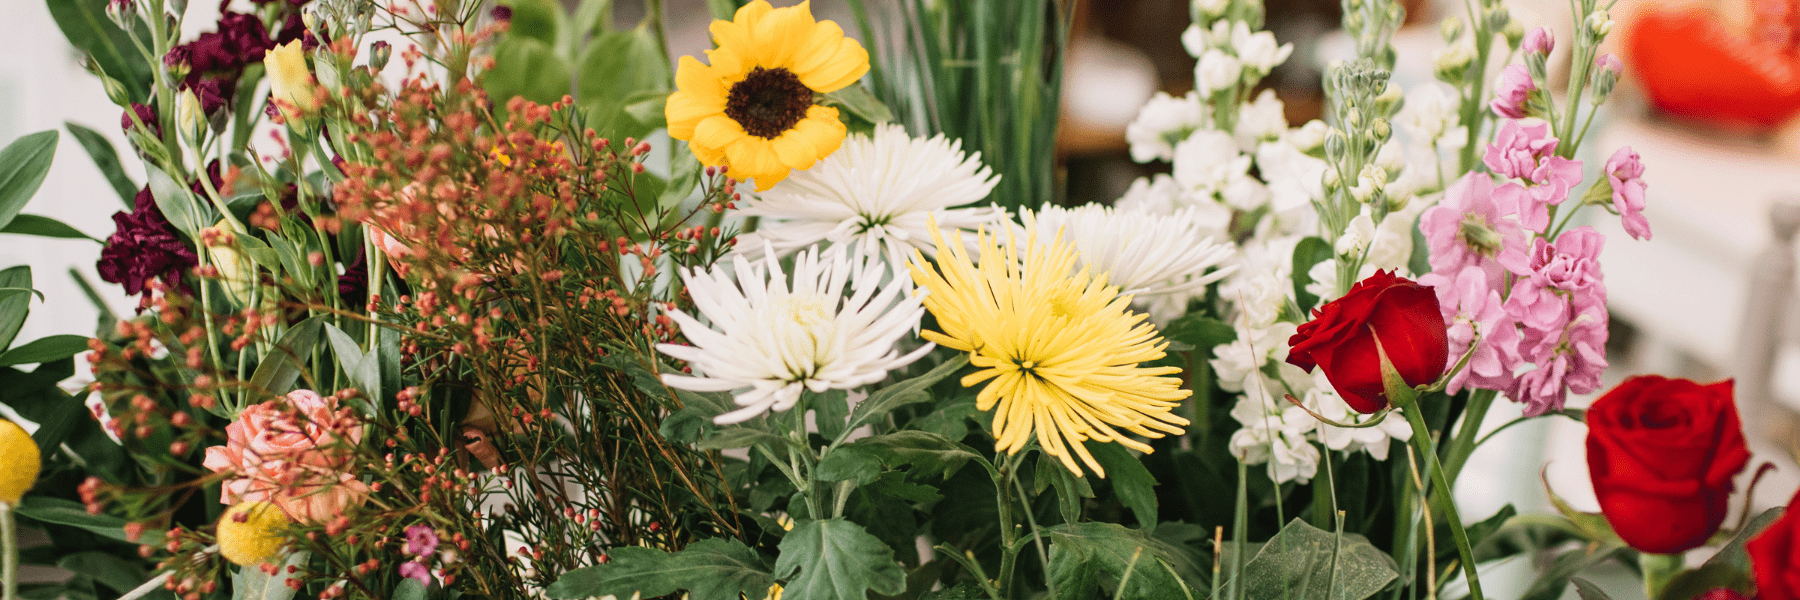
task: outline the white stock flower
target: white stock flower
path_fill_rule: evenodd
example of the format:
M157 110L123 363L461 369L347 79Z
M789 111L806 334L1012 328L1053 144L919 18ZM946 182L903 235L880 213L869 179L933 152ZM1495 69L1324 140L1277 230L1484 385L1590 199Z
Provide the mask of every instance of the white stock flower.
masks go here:
M1287 131L1287 123L1283 103L1275 94L1273 90L1264 89L1253 102L1242 104L1234 131L1234 137L1240 149L1246 152L1252 152L1256 150L1260 142L1278 139Z
M1412 230L1420 209L1409 205L1408 209L1390 212L1375 229L1364 262L1364 268L1378 270L1396 269L1404 271L1410 261L1413 250L1413 239ZM1425 203L1413 203L1420 206Z
M1303 152L1308 152L1322 148L1330 127L1320 120L1315 119L1307 122L1302 126L1292 130L1286 135L1286 140L1297 149Z
M1204 96L1211 96L1218 92L1229 89L1237 84L1243 72L1242 65L1238 58L1214 47L1205 51L1200 57L1196 65L1196 89Z
M1119 287L1122 294L1133 294L1136 302L1151 296L1193 292L1230 274L1235 267L1215 268L1235 253L1232 244L1215 242L1222 237L1222 232L1212 228L1198 211L1191 208L1164 215L1089 204L1074 208L1048 207L1036 212L1026 211L1022 216L1026 229L1035 232L1038 240L1059 238L1076 246L1079 266L1087 267L1092 275L1105 274L1107 283Z
M1391 440L1410 441L1411 430L1402 414L1396 408L1394 413L1388 415L1378 424L1371 427L1355 428L1345 428L1321 422L1316 426L1315 433L1321 443L1333 450L1354 452L1359 450L1364 451L1377 460L1386 460ZM1305 393L1303 400L1307 407L1322 416L1340 423L1366 423L1373 417L1352 411L1323 376L1323 370L1314 373L1315 385Z
M995 206L955 208L985 199L999 180L981 163L979 154L963 154L959 142L940 135L928 139L909 136L900 125L879 125L872 136L854 135L847 138L840 149L805 171L795 170L788 179L745 204L739 213L762 218L758 231L739 237L738 251L757 259L766 242L777 257L823 242L830 242L830 252L883 257L892 265L904 265L913 248L929 256L935 253L927 220L934 218L940 228L973 229L1005 220L1005 212Z
M1459 108L1455 90L1443 82L1432 81L1419 85L1408 95L1404 105L1396 116L1395 123L1411 143L1428 145L1456 131L1460 135L1464 130L1460 126Z
M1208 108L1196 93L1190 92L1182 97L1173 97L1158 91L1140 110L1137 116L1126 128L1126 137L1133 160L1142 163L1154 160L1171 161L1174 155L1174 145L1184 139L1195 130L1205 125L1208 118Z
M1269 182L1272 206L1275 211L1283 211L1305 206L1310 207L1312 202L1324 200L1325 196L1322 179L1328 165L1324 160L1304 154L1291 140L1298 130L1289 131L1289 141L1264 142L1257 147L1256 162L1262 177Z
M1247 172L1251 165L1251 158L1240 153L1236 143L1230 134L1215 130L1204 129L1196 131L1176 146L1173 164L1173 175L1176 182L1184 192L1198 192L1202 194L1209 194L1221 192L1236 180L1247 178Z
M1214 357L1208 362L1214 370L1216 379L1221 388L1233 392L1241 391L1254 384L1248 380L1255 377L1261 377L1261 369L1272 360L1283 365L1289 348L1287 341L1297 330L1297 324L1282 322L1271 323L1264 326L1253 325L1248 328L1244 327L1241 320L1233 323L1238 332L1238 339L1213 347Z
M733 401L742 408L715 417L716 424L740 423L771 410L779 412L793 408L805 391L847 390L883 380L890 370L909 364L934 347L931 343L903 356L894 347L896 341L911 334L923 314L922 296L910 293L909 279L899 276L882 286L885 266L877 260L856 261L842 253L821 254L816 247L800 252L794 261L792 283L773 258L753 265L741 255L732 257L732 270L718 264L710 270L690 269L681 273L700 315L712 323L711 328L678 309L669 312L692 345L657 344L659 351L688 363L698 376L663 374L662 381L670 387L701 392L737 391Z
M1374 236L1375 226L1366 206L1362 213L1353 218L1347 225L1346 229L1340 237L1335 241L1334 250L1339 256L1352 256L1368 247Z
M1202 17L1209 19L1216 19L1224 15L1225 11L1229 8L1232 0L1192 0L1190 5L1192 10Z
M1270 475L1278 484L1290 481L1307 482L1316 474L1320 454L1307 438L1307 434L1317 426L1316 419L1295 407L1274 399L1264 378L1259 375L1250 379L1243 395L1230 414L1243 425L1232 437L1228 444L1231 452L1246 464L1269 464Z
M1234 25L1231 36L1231 44L1246 70L1258 76L1266 75L1275 67L1283 63L1292 54L1293 44L1279 44L1272 33L1268 31L1251 32L1246 24L1239 22Z

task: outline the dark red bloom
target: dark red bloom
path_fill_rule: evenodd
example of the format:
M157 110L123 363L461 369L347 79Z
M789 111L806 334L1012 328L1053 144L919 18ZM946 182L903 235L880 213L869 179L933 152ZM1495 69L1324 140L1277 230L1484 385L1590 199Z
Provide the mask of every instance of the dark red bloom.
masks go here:
M1733 590L1726 588L1718 588L1709 591L1695 598L1694 600L1750 600L1749 598L1740 594Z
M366 302L368 289L369 269L366 258L366 254L359 252L355 260L346 265L344 274L338 277L337 282L338 291L341 298L351 306L361 306Z
M181 274L197 264L197 256L192 248L179 238L175 229L158 209L147 187L136 194L134 211L114 213L113 217L117 230L107 239L96 269L102 280L122 285L128 295L144 294L151 279L161 278L170 283L179 282Z
M1417 386L1435 381L1445 372L1448 352L1447 330L1433 289L1396 276L1390 271L1380 271L1358 283L1344 296L1313 310L1313 320L1301 325L1289 341L1291 348L1286 361L1310 372L1316 367L1321 368L1342 399L1353 409L1365 414L1376 412L1388 406L1376 344L1377 337L1393 366L1408 385Z
M1750 557L1755 576L1758 599L1763 600L1800 600L1800 567L1800 546L1796 546L1796 534L1800 527L1800 518L1794 511L1794 507L1800 506L1800 494L1788 503L1788 511L1747 543L1746 549Z
M136 126L132 118L132 112L135 112L138 118L145 126L149 128L154 137L160 138L163 134L155 107L143 104L132 103L130 111L122 112L121 121L121 129L130 133Z
M1727 513L1727 501L1734 489L1732 478L1744 469L1750 457L1734 403L1732 381L1703 385L1687 380L1647 375L1630 378L1594 402L1587 413L1587 458L1594 489L1605 517L1622 540L1643 553L1676 554L1702 545L1719 528Z

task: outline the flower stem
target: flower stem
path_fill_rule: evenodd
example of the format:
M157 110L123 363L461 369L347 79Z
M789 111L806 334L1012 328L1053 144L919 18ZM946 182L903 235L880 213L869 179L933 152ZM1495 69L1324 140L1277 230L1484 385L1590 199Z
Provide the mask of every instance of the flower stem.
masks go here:
M1443 464L1446 480L1454 482L1478 445L1478 435L1486 415L1497 395L1497 391L1479 388L1472 393L1461 421L1461 425L1450 442Z
M1470 543L1454 501L1451 487L1432 447L1431 431L1424 421L1415 401L1401 409L1414 430L1410 440L1418 455L1422 457L1432 480L1432 485L1442 512L1453 535L1459 554L1472 600L1484 600Z
M1645 552L1639 555L1639 561L1643 574L1644 589L1648 598L1658 598L1660 594L1673 578L1680 573L1684 565L1683 557L1679 554L1658 554Z
M1012 482L1015 478L1020 455L1014 453L1002 462L995 483L998 489L997 502L1001 541L1002 559L998 574L998 588L1004 598L1012 598L1011 581L1020 548L1016 544L1016 532L1011 512L1012 494Z
M0 597L6 600L19 600L18 577L19 564L17 530L12 504L0 500L0 582L3 582L3 592Z

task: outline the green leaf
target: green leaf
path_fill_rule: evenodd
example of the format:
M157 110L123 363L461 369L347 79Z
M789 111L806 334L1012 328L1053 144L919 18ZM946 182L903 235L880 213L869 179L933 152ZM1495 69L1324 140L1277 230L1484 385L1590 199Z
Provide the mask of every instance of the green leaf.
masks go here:
M267 395L278 396L286 393L292 389L306 363L304 357L309 356L318 343L324 320L324 314L306 319L291 327L268 353L263 356L251 378L251 389Z
M1210 356L1214 347L1237 340L1237 330L1225 322L1199 314L1188 314L1169 323L1161 332L1167 339L1188 344L1194 347L1196 351Z
M1745 546L1749 541L1781 517L1785 511L1785 507L1775 507L1758 514L1748 522L1713 556L1706 561L1704 565L1725 565L1743 572L1751 572L1751 562Z
M979 454L967 446L935 433L912 430L902 430L897 432L864 438L840 447L833 451L832 455L849 450L864 452L878 458L886 468L893 469L910 466L913 472L936 473L947 479L958 471L968 460L979 458Z
M542 104L548 104L558 101L572 90L569 63L553 51L550 45L529 37L510 36L497 44L494 51L494 67L484 72L482 76L483 86L500 107L516 96L523 96L528 100Z
M1053 485L1057 494L1059 510L1065 522L1070 523L1080 522L1082 498L1091 498L1095 496L1090 483L1083 477L1078 476L1069 470L1058 460L1040 452L1036 458L1036 470L1034 480L1035 493L1041 494Z
M777 578L785 580L783 600L830 600L866 598L868 590L891 596L905 591L905 573L895 561L892 549L858 525L843 519L802 520L782 539L774 572Z
M1735 591L1747 598L1751 596L1755 586L1755 575L1749 571L1739 570L1724 564L1707 564L1699 568L1682 571L1671 578L1657 596L1657 600L1692 600L1711 590L1725 588ZM1581 589L1582 579L1574 578L1570 581L1576 584L1578 593ZM1582 594L1583 600L1593 600L1586 594Z
M87 350L89 337L65 334L44 337L0 353L0 366L6 366L41 363L64 359Z
M641 136L655 128L654 123L635 117L633 113L646 114L658 97L665 100L672 76L662 49L658 45L655 35L647 28L641 25L628 30L602 32L593 38L577 62L579 71L576 95L581 105L590 111L590 125L603 135L618 139ZM654 118L661 121L661 109L655 111Z
M742 598L760 599L768 596L771 587L776 583L770 572L766 559L737 539L714 539L700 540L690 545L674 557L669 578L687 589L692 600L738 600Z
M636 593L645 599L671 594L680 589L679 584L667 575L672 566L673 556L663 550L634 546L623 546L608 551L608 563L569 571L545 589L545 596L554 599L578 599L612 595L621 598L630 598Z
M953 440L963 439L968 433L970 421L983 412L978 409L973 394L954 399L940 402L930 411L915 418L906 425L911 428L937 434Z
M763 445L772 448L782 447L786 440L779 436L759 430L741 426L734 426L722 429L696 443L696 447L702 450L719 450L737 448L745 448L757 445Z
M21 137L0 151L0 229L9 224L38 190L48 173L53 159L59 135L54 129Z
M815 470L815 475L818 479L826 481L853 481L859 485L868 484L881 476L882 462L868 447L851 444L836 449L827 454L818 464Z
M846 428L853 430L876 419L903 405L930 400L929 388L968 364L968 354L959 353L954 357L948 360L921 376L889 385L874 393L854 408Z
M309 556L308 552L295 552L288 555L282 565L278 565L274 575L268 575L260 567L241 567L233 579L233 600L290 600L298 590L285 584L290 575L286 572L288 567L296 567L305 563Z
M1133 512L1142 528L1153 528L1158 520L1157 501L1154 489L1157 483L1154 477L1139 459L1128 450L1116 443L1098 442L1082 442L1087 449L1108 473L1112 488L1123 504Z
M124 531L125 519L107 514L89 515L82 504L70 500L41 496L26 496L15 509L18 515L44 523L75 527L116 541L157 546L163 543L163 532L146 530L137 542L129 540Z
M513 10L506 36L510 39L529 38L553 48L560 46L568 28L567 19L559 3L554 0L503 0L497 4L508 6Z
M345 332L330 323L324 323L325 333L340 367L360 389L368 397L381 397L378 368L378 360L373 353L364 353L355 341Z
M832 389L822 393L805 392L805 396L812 401L807 404L813 409L815 422L819 434L828 440L836 440L842 432L850 411L847 392L844 390Z
M1086 522L1058 525L1044 529L1051 541L1047 571L1057 586L1055 599L1086 599L1095 597L1095 588L1103 583L1102 575L1115 587L1125 581L1124 589L1111 590L1111 598L1156 600L1205 597L1178 573L1198 573L1198 568L1183 551L1151 537L1147 533L1111 523ZM1277 598L1249 594L1248 598Z
M146 170L151 191L157 205L169 222L191 239L199 239L198 230L211 224L201 211L206 210L199 206L190 189L177 182L159 168L147 165Z
M1558 555L1547 568L1542 569L1538 577L1521 597L1521 600L1554 600L1561 598L1571 578L1586 568L1609 559L1626 550L1623 546L1609 544L1591 545L1575 548Z
M49 11L64 35L73 46L91 56L104 73L120 83L131 101L141 103L147 101L152 77L151 66L136 48L130 37L107 17L104 12L108 0L46 0Z
M583 41L590 34L611 29L612 25L613 0L582 0L573 16L571 24L573 28L572 35L577 41Z
M15 295L0 299L0 351L7 349L15 339L29 313L29 295ZM0 287L32 289L32 274L29 266L22 265L0 270Z
M1318 303L1319 297L1306 291L1306 286L1314 282L1309 273L1310 269L1317 264L1333 257L1334 253L1330 243L1318 237L1309 236L1301 240L1295 247L1292 262L1292 275L1295 298L1303 316Z
M98 583L120 593L128 592L145 582L147 578L143 569L136 563L107 552L99 551L85 551L62 556L56 563L59 568L91 577Z
M1570 581L1574 584L1578 595L1581 600L1612 600L1611 596L1607 594L1597 586L1590 581L1580 578L1574 578ZM1681 600L1688 600L1691 596L1683 596Z
M402 578L390 596L394 600L426 600L428 596L426 586L416 579L409 578Z
M28 214L19 214L8 224L4 228L0 228L0 233L27 235L42 237L68 239L85 239L97 242L101 241L55 219L38 215Z
M1277 598L1285 596L1339 600L1362 600L1378 592L1399 576L1392 559L1357 534L1337 534L1321 530L1296 517L1245 564L1243 589L1247 598Z
M827 104L841 107L862 120L872 124L882 124L893 120L893 115L890 109L865 87L853 84L828 94L824 94Z
M84 149L108 181L128 209L135 206L135 196L139 188L125 173L115 148L103 135L89 128L70 122L65 122L65 126L71 134Z

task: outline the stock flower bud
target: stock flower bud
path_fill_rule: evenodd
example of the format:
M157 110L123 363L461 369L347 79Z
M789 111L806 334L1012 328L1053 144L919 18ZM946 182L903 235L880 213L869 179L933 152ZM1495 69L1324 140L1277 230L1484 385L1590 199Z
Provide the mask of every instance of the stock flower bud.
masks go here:
M1326 137L1330 129L1324 122L1316 119L1306 123L1301 127L1293 130L1289 133L1288 140L1291 145L1303 152L1311 152L1319 149L1324 145Z
M1588 15L1584 21L1584 25L1589 33L1598 38L1603 38L1610 33L1615 24L1606 10L1600 9Z
M265 563L279 555L285 541L281 532L293 522L278 506L267 502L245 502L231 507L220 517L217 527L217 539L221 555L233 563L245 567L252 567Z
M371 45L370 59L369 63L372 68L377 71L383 70L391 57L392 51L391 45L385 41L377 41Z
M192 89L180 92L176 98L176 124L177 130L184 140L193 146L200 147L207 131L208 123L201 102Z
M1526 33L1521 23L1509 20L1507 23L1500 31L1503 36L1506 40L1509 48L1515 51L1519 50Z
M1465 39L1456 43L1451 44L1437 51L1434 63L1434 71L1438 79L1453 84L1461 84L1464 77L1475 56L1475 50L1472 42Z
M1455 16L1450 16L1443 20L1440 27L1443 38L1446 44L1451 44L1461 37L1465 26L1461 19Z
M228 244L220 244L207 246L209 260L218 271L220 283L230 299L238 306L247 306L250 302L250 297L256 283L256 266L237 250L235 246ZM220 231L230 231L229 224L221 220L215 228Z
M1621 61L1614 55L1609 53L1597 57L1595 61L1595 72L1593 78L1593 94L1591 98L1591 105L1598 106L1603 104L1614 88L1622 72L1623 66Z
M31 436L18 425L5 419L0 419L0 504L17 505L25 494L34 484L39 472L41 458L39 450Z
M1232 0L1191 0L1190 9L1194 21L1199 22L1211 21L1223 16L1230 7Z
M1554 33L1546 27L1539 26L1526 33L1522 43L1522 49L1527 53L1546 55L1550 54L1554 47Z

